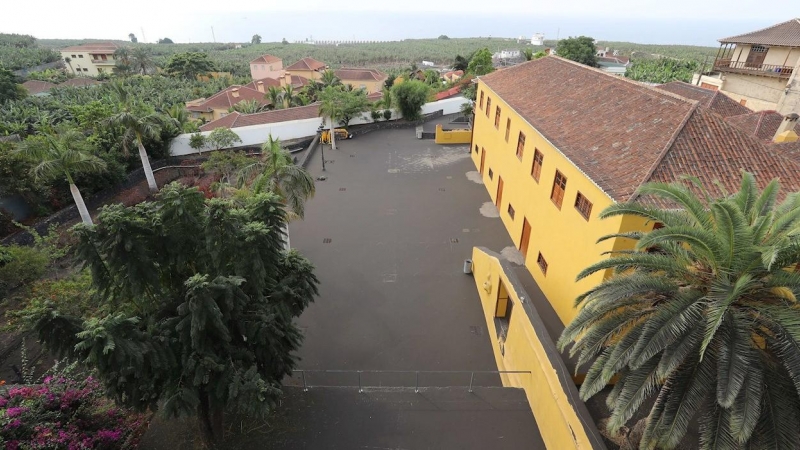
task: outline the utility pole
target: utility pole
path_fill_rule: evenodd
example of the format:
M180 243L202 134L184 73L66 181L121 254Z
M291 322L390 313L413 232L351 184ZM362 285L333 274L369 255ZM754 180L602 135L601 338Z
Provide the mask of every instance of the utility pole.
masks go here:
M212 38L214 43L216 43L216 42L213 26L211 26Z
M702 65L699 72L696 84L698 86L700 86L701 83L700 82L701 78L703 75L708 58L708 55L705 56L705 57Z
M143 27L140 27L140 28L142 35L142 42L145 43L147 42L144 32Z

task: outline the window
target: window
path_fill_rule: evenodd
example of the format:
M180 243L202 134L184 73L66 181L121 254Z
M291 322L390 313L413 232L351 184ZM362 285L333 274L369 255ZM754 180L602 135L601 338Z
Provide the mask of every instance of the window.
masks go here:
M107 55L103 54L101 55L100 55L102 60L105 61L107 60Z
M88 72L88 68L83 68L84 73L85 72Z
M543 154L535 148L532 170L530 175L538 182L540 178L541 171L543 160Z
M575 202L575 207L586 220L588 221L590 217L593 204L581 193L578 191Z
M505 141L508 142L510 133L511 120L509 117L507 120L506 126L505 137Z
M493 178L493 170L490 168L488 172L488 175L491 181Z
M551 193L551 199L558 208L560 209L562 205L567 179L560 171L556 171L553 186Z
M754 45L756 46L752 46L751 51L756 53L760 53L767 52L767 48L763 46L759 45Z
M77 56L73 54L72 56L71 54L71 58L75 59Z
M509 203L507 211L510 217L513 219L515 218L515 211L512 205Z
M489 97L487 97L486 108L486 112L485 112L487 119L490 115L491 107L491 98Z
M482 90L480 94L480 98L479 107L482 108L483 108L484 98L484 93Z
M478 151L478 147L476 144L474 147L474 151L477 155Z
M498 106L496 107L495 116L495 128L498 129L499 129L500 119L501 114L501 110L500 106Z
M79 54L78 57L79 58L83 58L83 54Z
M521 132L520 131L518 138L518 142L517 146L516 155L518 159L522 160L524 151L525 141L525 135Z
M537 259L537 263L540 268L545 275L546 275L548 266L548 264L542 254L539 251Z
M497 336L501 345L501 353L504 353L504 343L507 338L513 306L513 302L508 294L508 291L501 279L498 285L498 293L497 302L495 307L494 320Z

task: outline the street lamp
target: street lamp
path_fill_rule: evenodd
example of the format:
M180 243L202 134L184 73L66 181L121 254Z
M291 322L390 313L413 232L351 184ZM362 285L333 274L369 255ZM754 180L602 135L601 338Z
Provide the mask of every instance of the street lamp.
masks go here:
M320 147L321 151L322 163L322 171L326 171L325 165L324 150L324 144L322 140L322 133L324 129L323 125L321 124L318 129L317 132L319 136L319 140L318 140Z

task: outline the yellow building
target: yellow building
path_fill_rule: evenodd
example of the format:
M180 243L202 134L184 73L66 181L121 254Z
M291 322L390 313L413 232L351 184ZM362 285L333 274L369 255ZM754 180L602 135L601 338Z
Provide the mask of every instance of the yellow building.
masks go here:
M321 73L325 71L328 67L325 63L322 62L309 57L305 57L293 64L283 69L295 76L299 76L311 80L317 80L321 78Z
M509 234L525 258L525 265L563 323L575 317L574 299L602 281L603 273L575 282L578 272L605 257L606 252L629 248L632 242L621 237L597 243L600 237L614 233L651 229L657 224L626 216L600 220L597 215L610 204L635 200L645 203L655 200L637 197L636 188L649 181L673 182L688 174L700 178L714 195L722 192L711 183L716 180L730 192L737 190L742 169L756 173L762 187L773 177L780 177L786 191L800 190L800 165L774 152L766 144L724 121L720 115L687 98L621 78L551 55L481 77L478 81L471 156Z
M719 40L721 44L711 72L700 76L699 84L710 89L718 89L742 104L756 111L767 110L774 110L783 115L791 113L800 113L800 49L800 19L796 18L764 29Z
M334 71L335 75L339 78L344 85L351 85L356 89L363 89L368 93L381 92L388 77L387 75L375 69L359 68L342 68Z
M115 65L114 52L119 48L116 44L110 43L93 43L76 46L66 47L60 51L63 60L68 71L77 76L88 76L95 77L102 73L111 74Z

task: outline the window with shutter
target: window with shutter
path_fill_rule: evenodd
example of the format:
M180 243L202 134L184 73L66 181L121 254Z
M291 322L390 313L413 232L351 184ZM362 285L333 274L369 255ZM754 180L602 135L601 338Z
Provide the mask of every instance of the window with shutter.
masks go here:
M537 182L539 181L543 162L543 155L537 148L535 150L531 175Z
M560 209L562 205L567 182L567 178L560 172L556 170L553 186L551 193L551 199L558 208Z
M525 141L525 136L521 131L519 134L516 155L518 159L522 160L524 151Z

